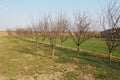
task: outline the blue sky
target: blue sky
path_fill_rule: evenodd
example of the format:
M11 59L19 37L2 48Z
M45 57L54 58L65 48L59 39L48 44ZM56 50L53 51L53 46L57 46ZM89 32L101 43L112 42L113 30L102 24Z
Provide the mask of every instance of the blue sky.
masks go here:
M53 16L57 16L61 11L66 14L69 18L76 12L85 12L88 14L86 15L91 15L91 17L95 19L96 18L98 18L95 16L99 16L100 10L104 8L107 4L109 0L0 0L0 30L5 30L6 28L23 27L30 25L32 21L34 22L39 20L39 18L45 15L50 14Z

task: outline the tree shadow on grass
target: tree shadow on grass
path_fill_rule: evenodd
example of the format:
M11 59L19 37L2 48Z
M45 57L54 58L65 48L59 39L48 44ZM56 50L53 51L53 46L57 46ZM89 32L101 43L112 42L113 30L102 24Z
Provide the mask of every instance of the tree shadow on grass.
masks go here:
M71 50L67 48L56 47L57 50L63 53L66 53L64 54L70 57L79 57L76 52L75 50ZM58 55L59 55L59 54L58 53Z
M79 59L80 57L81 56L77 55L76 51L68 49L69 48L64 48L56 47L56 51L58 52L55 52L55 55L58 56L58 60L57 58L56 62L61 63L76 63L77 65L77 61L74 59L77 58Z
M109 58L104 58L104 57L89 53L85 52L82 52L78 55L76 51L64 48L58 48L56 49L62 52L60 53L64 53L64 55L62 54L60 55L59 53L56 55L60 56L58 60L56 61L59 63L74 63L79 66L80 70L82 69L84 71L92 73L92 75L93 73L96 79L105 80L120 80L120 75L119 77L120 73L120 60L115 60L111 61L111 64L108 59ZM87 69L87 65L90 66L92 66L92 69L90 69L90 72L89 69ZM76 58L80 61L78 62L77 62L73 59ZM86 67L84 70L85 65Z
M92 54L86 52L82 52L81 54L80 52L81 58L81 59L85 60L87 62L92 65L96 66L98 68L105 68L106 67L110 69L120 70L120 66L119 68L120 64L120 60L114 61L116 60L112 60L111 63L110 63L108 58L104 58L100 56L96 55L92 55L94 54L90 55Z
M35 50L27 48L24 47L24 48L17 49L16 48L17 52L22 53L33 55L35 55Z
M15 50L20 53L23 54L30 54L30 55L42 57L51 58L51 55L47 53L51 52L49 50L49 45L46 45L42 44L41 47L39 45L38 50L35 45L36 44L30 44L32 43L28 44L22 45L22 47L18 46L15 46Z
M105 68L106 67L108 69L120 70L120 66L119 68L120 64L120 60L115 60L117 61L114 60L110 62L112 63L110 63L108 58L104 58L100 56L92 54L85 52L80 52L79 56L75 50L71 50L66 48L57 48L57 50L61 51L63 54L64 52L64 54L63 58L66 58L64 56L68 56L69 57L68 60L70 60L70 58L73 63L72 59L73 60L73 58L76 58L80 60L80 61L84 61L82 63L90 64L91 65L96 67L97 68ZM57 54L58 56L61 54ZM61 57L62 59L62 54Z

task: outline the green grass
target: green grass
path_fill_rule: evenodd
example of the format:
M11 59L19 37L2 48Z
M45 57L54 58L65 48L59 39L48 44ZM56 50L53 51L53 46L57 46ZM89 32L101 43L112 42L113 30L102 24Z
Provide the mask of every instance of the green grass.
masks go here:
M54 62L51 58L51 49L49 45L39 45L41 46L37 51L34 42L31 42L22 40L22 45L20 45L20 39L5 37L0 37L0 76L0 80L8 79L9 80L16 80L20 79L20 80L24 79L25 80L47 80L45 79L54 80L120 80L120 60L112 61L110 65L108 58L103 58L99 56L95 55L92 55L86 52L81 52L79 56L76 52L76 51L64 48L62 48L56 47L55 54L55 58ZM92 42L87 41L86 44L94 43L94 41ZM95 39L96 41L98 40L99 42L99 39ZM82 44L83 48L85 45L83 46ZM97 45L100 43L96 44Z
M92 38L88 40L83 43L80 47L82 50L91 51L92 52L96 52L102 54L108 54L108 50L105 42L104 39L98 38ZM70 39L66 40L63 44L63 46L75 48L77 48L76 44ZM114 57L115 56L119 56L120 58L120 48L119 46L116 50L116 51L113 52ZM60 45L61 45L60 41L61 40L57 39L57 44ZM49 40L47 39L46 38L44 42L49 43ZM31 38L34 39L34 37Z

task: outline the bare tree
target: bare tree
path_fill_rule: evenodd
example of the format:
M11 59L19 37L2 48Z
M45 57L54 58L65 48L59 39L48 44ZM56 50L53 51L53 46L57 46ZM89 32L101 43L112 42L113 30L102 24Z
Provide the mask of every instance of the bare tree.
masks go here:
M66 20L65 16L61 15L58 17L58 19L56 23L57 26L59 30L59 38L61 43L61 47L64 41L65 42L68 38L68 34L69 30L68 32L69 23L67 19Z
M25 29L26 31L26 36L30 38L33 34L32 26L31 28L30 26Z
M116 48L120 46L120 3L118 2L119 3L115 2L111 2L107 7L105 10L105 14L104 12L103 16L101 20L101 23L104 29L104 31L102 33L106 42L106 45L108 50L109 56L109 60L111 60L112 53L116 50Z
M40 35L39 30L39 25L32 25L33 29L33 35L35 36L35 40L36 48L37 50L39 46L39 39Z
M17 37L20 41L19 40L20 44L20 47L22 47L22 37L25 33L24 34L24 29L22 28L16 28L15 32L16 34L16 39Z
M43 20L41 23L41 41L43 42L47 37L47 33L49 25L48 20L45 16Z
M24 34L24 29L22 28L16 28L15 32L17 36L18 37L22 37L25 33Z
M7 32L9 36L13 36L14 34L14 30L7 28Z
M55 21L52 21L51 17L48 22L49 24L48 23L49 29L48 27L47 35L50 42L50 45L52 49L52 59L54 59L54 56L56 44L56 40L59 33L58 32L58 27L56 25Z
M75 17L74 23L72 28L69 32L73 41L74 41L77 46L77 53L79 54L80 49L80 45L88 39L92 37L93 33L94 32L89 31L91 30L91 26L90 28L91 23L88 18L85 14L81 15L80 12L77 16L76 14Z

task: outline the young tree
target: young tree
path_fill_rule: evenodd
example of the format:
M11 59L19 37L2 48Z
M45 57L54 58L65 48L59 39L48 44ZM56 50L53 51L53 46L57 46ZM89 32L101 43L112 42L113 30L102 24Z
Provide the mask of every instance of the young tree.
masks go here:
M33 33L35 37L35 39L36 49L38 49L39 45L39 39L40 35L39 30L39 25L32 25L33 29Z
M109 55L109 59L111 62L111 58L112 54L116 49L116 48L120 46L120 3L118 2L119 3L115 2L111 2L107 7L105 10L105 14L104 12L103 16L101 20L101 23L104 29L105 30L101 33L104 35L105 42L106 40L106 44L108 51Z
M9 36L13 36L14 34L14 30L7 28L7 30L6 30Z
M47 33L49 25L47 17L46 19L45 17L41 23L41 41L43 42L47 37Z
M64 41L65 42L68 38L68 34L69 30L68 32L69 23L67 19L66 20L65 16L60 15L56 23L57 26L59 31L59 38L61 43L61 47Z
M59 35L58 31L58 27L57 27L55 22L51 20L53 19L50 18L48 22L49 24L48 25L49 27L47 32L48 38L50 42L50 45L52 49L52 59L54 59L54 55L55 51L56 43L57 36Z
M88 39L92 37L93 33L94 32L89 31L91 30L90 24L91 26L91 24L88 18L85 14L81 15L80 12L77 16L76 14L75 17L74 24L72 28L69 32L69 34L70 34L72 39L75 43L77 46L77 51L78 55L80 51L80 45Z
M19 37L19 38L23 36L24 34L24 29L22 28L16 28L15 32L17 37Z
M26 36L30 38L33 34L33 31L31 27L28 27L24 30L26 30Z
M24 29L22 28L16 28L15 33L16 33L16 37L21 41L19 41L20 43L20 47L22 47L22 39L21 39L24 34Z

